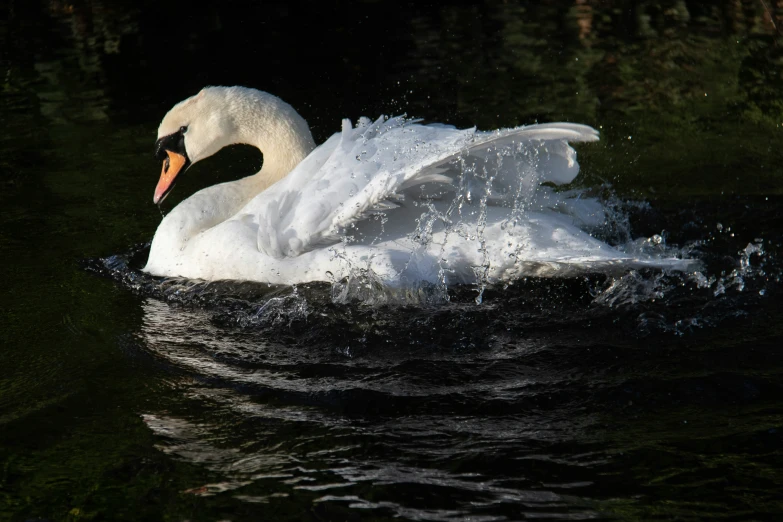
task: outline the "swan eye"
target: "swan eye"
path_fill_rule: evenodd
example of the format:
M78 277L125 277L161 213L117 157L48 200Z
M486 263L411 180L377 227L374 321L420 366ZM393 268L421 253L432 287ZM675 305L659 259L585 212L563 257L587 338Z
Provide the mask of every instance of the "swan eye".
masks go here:
M155 157L159 160L167 160L167 151L171 151L186 157L187 155L184 138L184 134L188 128L187 126L182 126L178 131L158 139L155 146Z

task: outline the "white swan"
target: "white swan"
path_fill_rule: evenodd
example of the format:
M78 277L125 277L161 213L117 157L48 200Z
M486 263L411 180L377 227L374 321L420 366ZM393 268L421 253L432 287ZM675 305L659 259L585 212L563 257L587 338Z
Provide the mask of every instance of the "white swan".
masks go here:
M614 271L642 265L686 269L688 260L630 256L590 236L579 228L602 224L605 212L597 202L558 194L541 182L568 183L579 173L574 151L567 142L596 141L599 134L589 126L566 123L542 124L490 132L434 124L424 125L400 117L372 122L362 117L355 128L345 119L342 130L317 148L305 120L289 105L268 93L241 87L209 87L173 107L160 124L156 150L164 165L153 202L161 203L183 170L232 143L256 145L264 155L263 169L254 176L205 188L178 205L160 224L152 242L146 272L159 276L177 276L207 280L232 279L284 284L341 279L363 270L387 284L498 282L529 275L566 276L586 271Z

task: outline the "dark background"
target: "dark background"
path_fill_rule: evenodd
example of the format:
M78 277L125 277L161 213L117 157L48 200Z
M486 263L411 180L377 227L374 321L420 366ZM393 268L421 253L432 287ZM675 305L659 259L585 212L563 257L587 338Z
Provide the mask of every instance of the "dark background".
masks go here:
M367 1L310 3L0 0L0 520L429 520L555 518L780 520L783 434L780 280L783 101L783 1L740 0L708 2L603 0L440 3ZM333 303L329 289L308 288L224 299L149 282L118 261L122 284L84 271L83 259L121 254L151 239L161 215L150 199L161 167L152 157L157 126L169 107L209 84L250 86L281 96L308 120L319 143L338 130L341 118L401 114L485 130L540 121L576 121L600 128L602 142L578 148L582 170L575 187L605 187L634 210L629 219L637 238L663 233L674 246L695 241L707 264L702 287L685 277L633 273L621 280L531 281L491 293L480 308L469 298L441 307L379 307ZM164 211L203 186L253 173L263 160L259 152L236 146L192 168L166 201Z

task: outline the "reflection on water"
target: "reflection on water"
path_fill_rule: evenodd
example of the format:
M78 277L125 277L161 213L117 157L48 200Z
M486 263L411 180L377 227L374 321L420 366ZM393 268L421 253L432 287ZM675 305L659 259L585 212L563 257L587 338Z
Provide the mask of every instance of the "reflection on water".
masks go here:
M27 71L19 71L19 77L10 77L10 84L25 90L32 88L37 96L40 113L54 124L81 123L108 120L109 99L105 89L108 82L105 67L106 56L120 53L120 43L123 36L138 33L138 11L133 9L118 12L102 2L96 1L87 4L62 2L53 0L46 7L31 5L50 15L51 20L39 24L45 26L46 32L38 37L46 43L41 53L37 54L32 65L36 78L31 81L25 78ZM13 43L21 47L25 45L27 39L20 39Z
M316 494L312 502L346 502L351 508L376 509L413 519L444 520L495 509L497 505L524 506L532 512L542 510L564 514L583 512L586 503L570 496L567 490L590 486L590 482L548 483L546 488L534 487L524 470L538 460L549 461L545 455L520 456L519 470L504 477L471 468L470 462L493 458L494 454L525 440L527 444L550 445L565 437L573 439L596 422L592 413L566 422L556 414L521 413L490 418L469 413L482 403L506 402L513 411L515 402L536 401L542 384L562 381L548 374L532 376L529 368L495 367L508 357L488 354L470 362L422 355L430 361L369 359L356 362L327 350L277 346L262 332L226 329L211 325L206 312L182 310L149 298L144 304L143 341L146 347L187 373L174 385L186 400L196 402L201 411L197 422L171 414L144 413L144 421L160 438L162 451L207 468L223 480L191 488L188 492L203 496L236 489L235 498L249 502L269 501L269 495L257 495L255 491L273 491L276 497L305 492ZM460 502L448 501L449 508L439 509L425 498L412 501L406 495L420 485L433 491L420 490L419 495L460 496ZM598 465L606 458L596 454L562 458L559 467ZM482 383L458 381L464 365L485 367ZM440 364L451 367L439 375L443 382L430 382L425 376ZM453 470L443 466L463 459L468 470ZM389 416L395 410L405 411L404 415Z
M775 445L777 414L756 412L745 422L724 405L771 400L780 388L777 376L766 374L766 361L780 354L759 344L759 358L743 361L743 376L730 376L741 353L734 344L705 353L668 337L655 341L667 332L691 336L701 328L718 329L757 308L777 287L781 273L777 258L750 244L741 254L734 272L705 273L697 282L690 275L634 272L610 281L533 281L514 290L490 291L482 307L468 306L455 293L450 304L424 308L329 304L330 289L320 286L253 294L248 288L231 295L230 285L177 287L164 280L157 298L144 299L140 344L178 373L168 384L180 398L161 411L149 409L141 414L165 454L210 470L210 481L189 486L185 493L200 496L229 495L239 503L275 503L284 499L337 509L370 510L377 516L397 516L417 520L499 520L535 516L575 519L599 517L611 513L645 518L651 513L646 496L665 490L688 499L691 488L729 470L751 481L756 501L747 505L740 495L700 493L701 507L686 501L671 504L666 513L709 518L728 505L745 504L737 509L771 510L766 482L753 479L756 465L768 470L782 457L778 449L729 461L704 449L754 441ZM653 339L650 350L635 346L617 328ZM136 274L133 289L148 294L160 283ZM110 265L129 278L128 267L116 258ZM707 265L719 268L707 249ZM721 387L719 398L704 392Z
M295 16L283 7L269 9L252 4L237 6L243 17L216 6L190 14L187 23L165 25L162 20L177 19L178 7L175 2L133 4L96 2L12 2L4 40L15 58L7 70L5 91L35 91L40 112L58 123L118 118L140 121L128 104L155 111L143 120L154 125L166 108L208 84L238 83L275 92L290 102L309 118L321 140L335 131L340 118L407 111L412 115L487 128L561 119L602 125L605 137L626 137L629 130L637 130L636 139L657 140L662 135L688 138L690 132L704 128L729 130L750 123L767 132L781 128L779 69L783 53L779 44L783 17L781 1L754 2L735 0L712 5L676 0L634 3L585 1L430 7L412 6L402 10L382 4L366 6L371 14L388 19L383 27L354 21L353 9L342 5L329 15L336 30L322 43L322 55L335 58L291 68L291 61L313 52L311 48L280 49L281 34L299 34L309 22L319 26L325 14L305 9ZM345 75L347 68L363 79L381 63L389 60L391 77L355 85ZM242 49L272 49L257 66L248 67ZM319 94L335 91L343 95L334 107L317 106ZM626 165L615 167L606 162L604 176L621 183ZM686 141L692 155L703 155L695 135ZM255 31L241 22L249 18L264 30ZM348 45L362 39L365 49ZM28 37L32 26L37 30L33 39Z

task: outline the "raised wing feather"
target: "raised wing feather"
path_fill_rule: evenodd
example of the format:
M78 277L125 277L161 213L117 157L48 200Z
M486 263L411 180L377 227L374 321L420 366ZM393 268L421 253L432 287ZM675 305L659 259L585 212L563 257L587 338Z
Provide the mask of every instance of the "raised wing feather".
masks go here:
M423 125L397 117L386 120L381 118L374 122L362 118L354 129L349 120L344 120L342 132L333 136L300 164L285 178L260 195L258 211L258 249L274 258L291 257L328 243L339 241L350 224L378 211L394 208L394 198L403 191L424 183L449 184L456 172L449 165L460 157L479 158L509 147L521 147L532 143L544 148L547 155L562 159L562 163L537 181L570 182L578 171L573 152L566 141L593 141L598 139L597 132L590 127L566 123L535 125L487 133L469 129L460 130L445 125Z

